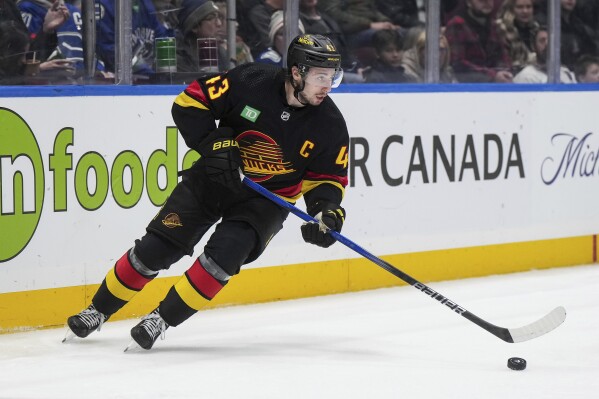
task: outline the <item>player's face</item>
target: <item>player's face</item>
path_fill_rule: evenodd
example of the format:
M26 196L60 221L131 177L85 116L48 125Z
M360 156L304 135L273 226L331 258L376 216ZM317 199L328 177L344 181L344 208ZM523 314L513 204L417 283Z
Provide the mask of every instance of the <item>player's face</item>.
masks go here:
M331 68L327 68L311 67L304 78L305 86L304 84L304 89L300 94L304 99L304 101L312 105L319 105L326 97L331 90L333 85L333 81L335 77L335 70Z

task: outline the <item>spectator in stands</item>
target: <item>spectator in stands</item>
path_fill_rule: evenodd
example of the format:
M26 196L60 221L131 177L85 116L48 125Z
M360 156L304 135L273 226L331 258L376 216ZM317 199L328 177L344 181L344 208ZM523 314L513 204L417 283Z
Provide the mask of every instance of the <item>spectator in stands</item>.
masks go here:
M348 47L352 50L358 48L371 46L372 41L372 37L377 30L400 29L401 27L391 22L391 20L376 8L375 0L320 0L317 7L322 11L333 17L339 25L348 42Z
M379 11L390 18L391 22L403 28L410 28L418 26L424 26L423 22L419 18L418 0L376 0L376 6Z
M268 48L270 42L269 40L270 22L272 14L278 10L283 10L285 0L265 0L253 6L249 11L247 19L248 28L244 30L247 36L244 39L251 49L255 58Z
M511 64L507 51L498 34L496 26L492 19L493 5L493 0L466 0L466 9L455 16L448 22L445 33L451 48L451 65L459 82L487 82L508 83L512 81L514 75L510 72Z
M159 23L167 29L172 31L176 30L178 23L177 12L180 6L181 0L152 0L153 3L156 10L156 15Z
M223 24L219 10L215 3L209 0L183 0L178 16L179 22L179 32L177 36L177 70L180 72L201 72L203 67L209 65L215 68L212 72L229 69L228 61L225 48L218 44L217 36L219 30ZM198 39L206 39L211 38L215 40L216 51L200 53L199 46L202 47L203 43L198 43ZM212 59L201 59L202 56L207 56Z
M461 11L463 6L463 0L443 0L440 5L440 18L441 26L446 26L447 22L453 18L455 14Z
M266 63L282 67L283 52L287 49L286 43L284 41L284 14L282 10L278 10L273 13L271 17L271 21L269 27L269 35L270 47L257 58L256 62ZM303 23L299 20L298 28L300 33L305 33Z
M174 33L166 29L158 20L152 0L136 0L133 7L132 16L132 55L133 73L139 75L148 75L153 73L155 38L164 37L173 37ZM104 64L107 71L114 72L115 68L115 0L96 0L97 13L96 28L96 52L99 58Z
M467 8L466 4L467 0L442 0L441 3L441 23L443 27L455 16L465 12ZM493 9L491 13L494 19L504 1L504 0L493 0ZM542 1L547 1L545 0L539 0Z
M423 32L425 32L425 26L416 26L418 27L413 27L407 30L406 34L403 37L404 49L409 49L415 46L418 39ZM444 31L444 28L442 28L442 31Z
M592 29L594 33L595 38L599 37L599 1L595 0L576 0L576 6L573 11L576 16L583 21L583 23Z
M575 71L578 83L599 83L599 57L595 56L585 55L578 60L577 65Z
M346 39L337 22L328 14L318 9L318 4L319 0L300 0L299 7L300 15L300 19L305 27L306 33L313 34L319 34L327 37L332 40L342 57L342 66L346 71L352 68L352 64L355 60L349 54L347 47Z
M82 31L82 14L80 8L70 3L64 3L60 0L43 1L37 0L22 0L18 2L18 6L21 11L23 19L29 31L32 35L36 35L43 27L45 16L55 8L66 16L66 20L60 25L56 29L58 43L55 49L48 57L48 62L39 66L42 71L49 70L53 70L57 73L67 76L72 76L78 72L82 73L84 69L84 61ZM96 65L96 70L103 71L105 67L99 61Z
M544 26L548 26L548 0L533 0L533 8L534 18L539 24Z
M382 30L375 32L372 38L372 43L377 55L377 59L370 68L365 69L363 73L366 83L403 83L408 82L402 63L403 45L402 38L396 30L390 29L388 30Z
M527 64L534 62L535 54L533 50L534 37L539 25L534 19L534 15L533 0L506 0L500 9L496 23L503 40L508 49L512 65L512 73L517 73Z
M254 61L250 48L239 34L238 23L234 22L236 26L236 56L235 65L239 65ZM228 44L227 23L233 22L227 20L227 8L225 0L218 0L214 2L218 8L221 19L224 22L218 30L217 36L222 47L226 52Z
M15 85L23 83L25 60L25 55L29 48L29 37L26 30L22 29L21 25L14 21L10 20L0 20L0 85Z
M338 24L332 17L318 8L318 4L319 0L300 0L299 8L300 12L300 19L304 25L307 34L319 34L330 38L335 45L339 54L341 54L342 66L344 70L343 83L362 83L364 80L361 72L363 67L355 56L349 51L345 36ZM373 57L374 59L374 51L372 48Z
M414 45L406 50L403 55L402 63L408 80L413 82L422 83L425 81L425 56L426 32L421 29ZM439 83L456 83L457 81L450 65L450 51L447 39L444 35L440 35L439 60Z
M576 65L576 61L583 55L599 55L599 47L593 29L586 25L574 12L576 5L576 0L561 0L561 42L562 64L573 70Z
M546 27L540 26L535 36L534 47L536 55L536 62L528 65L517 74L513 79L514 83L547 83L548 79L546 61L547 63L548 32ZM575 74L566 67L562 65L560 68L560 79L561 83L576 83Z
M36 52L39 58L44 60L50 55L57 45L57 39L55 29L63 23L65 18L63 8L59 8L57 4L49 10L44 17L42 29L35 34L29 34L29 49ZM27 34L28 30L22 18L21 13L14 0L2 0L0 3L0 21L13 21L16 29L20 29ZM45 66L52 66L50 63Z

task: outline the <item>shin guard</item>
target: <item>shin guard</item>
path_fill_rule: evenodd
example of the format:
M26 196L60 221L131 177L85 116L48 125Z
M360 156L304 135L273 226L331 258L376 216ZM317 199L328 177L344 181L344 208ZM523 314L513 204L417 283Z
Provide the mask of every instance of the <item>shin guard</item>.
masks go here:
M134 297L149 282L158 274L156 273L149 275L143 274L138 270L147 270L140 262L135 255L132 249L123 255L116 263L114 267L108 272L99 289L93 297L92 302L97 310L107 315L111 315L120 309ZM137 269L134 264L138 264Z
M203 254L202 254L186 272L176 284L170 289L165 298L159 306L160 314L170 326L177 326L207 305L212 298L226 285L227 281L230 276L226 275L226 279L218 279L213 276L215 264ZM209 263L211 267L207 268L200 262Z

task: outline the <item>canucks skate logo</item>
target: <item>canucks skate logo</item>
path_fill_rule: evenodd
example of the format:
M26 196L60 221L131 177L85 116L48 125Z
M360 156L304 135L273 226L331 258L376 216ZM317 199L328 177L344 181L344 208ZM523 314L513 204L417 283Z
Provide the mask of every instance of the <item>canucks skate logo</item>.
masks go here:
M171 228L179 227L183 227L183 225L178 214L174 213L169 213L162 221L162 222L166 227Z
M266 134L259 132L250 130L243 133L236 138L238 142L243 163L243 172L258 183L269 179L275 176L291 173L295 171L291 163L284 160L283 151L276 141Z
M35 233L41 216L44 197L44 168L40 148L32 131L25 121L14 112L0 107L0 262L10 260L19 254L27 245Z

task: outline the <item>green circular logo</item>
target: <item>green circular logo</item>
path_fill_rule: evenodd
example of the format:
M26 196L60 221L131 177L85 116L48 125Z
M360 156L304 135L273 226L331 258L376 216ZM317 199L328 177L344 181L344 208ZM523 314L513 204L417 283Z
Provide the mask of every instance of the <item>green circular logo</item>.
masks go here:
M40 220L44 196L44 169L40 149L35 136L25 121L18 115L12 111L5 108L0 108L0 262L8 261L18 255L27 245L33 236Z

